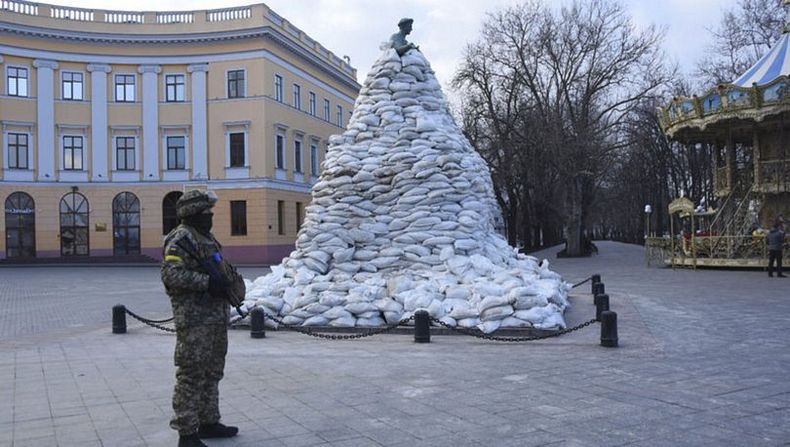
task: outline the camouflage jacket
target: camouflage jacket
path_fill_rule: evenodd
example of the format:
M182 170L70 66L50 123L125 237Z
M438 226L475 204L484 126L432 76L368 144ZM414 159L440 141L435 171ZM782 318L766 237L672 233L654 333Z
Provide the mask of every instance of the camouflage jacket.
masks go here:
M163 252L163 262L161 268L161 277L171 301L176 327L181 327L211 324L227 324L229 313L229 305L225 299L215 298L208 293L209 275L203 265L204 259L210 259L213 254L219 251L220 245L214 238L202 235L191 227L181 224L166 236ZM195 259L194 254L203 259Z

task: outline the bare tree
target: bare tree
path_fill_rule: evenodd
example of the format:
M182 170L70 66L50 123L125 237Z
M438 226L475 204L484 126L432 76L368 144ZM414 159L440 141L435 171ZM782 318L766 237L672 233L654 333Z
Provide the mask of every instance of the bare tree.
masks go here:
M655 94L660 86L666 84L671 74L664 65L664 57L660 47L662 33L652 27L642 30L636 29L620 3L612 0L589 2L576 1L556 11L537 1L532 1L490 14L484 23L480 42L467 48L465 60L456 76L456 86L466 92L469 104L479 104L466 112L485 113L492 126L484 128L489 137L487 153L496 152L509 167L516 166L515 160L522 161L521 191L526 202L537 203L528 191L534 190L542 173L528 166L536 160L543 162L557 183L550 200L560 204L566 243L566 254L576 256L584 254L587 215L605 171L610 167L616 154L628 145L625 129L640 101ZM508 189L508 205L513 206L516 190ZM501 108L504 104L508 107L506 114ZM484 118L472 118L479 123Z
M785 13L781 0L740 0L735 7L725 12L718 27L712 31L714 42L708 50L707 55L701 59L697 65L696 74L703 84L701 88L709 88L718 84L731 82L748 70L780 37L784 29Z

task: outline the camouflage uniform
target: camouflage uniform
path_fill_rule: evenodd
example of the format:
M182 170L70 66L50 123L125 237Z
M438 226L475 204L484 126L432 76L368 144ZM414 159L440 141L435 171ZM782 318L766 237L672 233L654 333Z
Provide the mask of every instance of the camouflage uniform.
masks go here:
M173 398L174 417L169 424L182 435L197 433L199 426L218 423L220 419L218 403L218 382L222 379L227 349L227 324L229 313L227 301L209 295L209 277L202 263L204 259L210 259L213 254L219 252L220 246L212 235L205 235L182 223L166 236L164 250L164 260L161 270L161 277L171 301L176 329L176 346L175 350L176 382ZM210 208L214 204L204 193L189 191L177 203L178 217L182 219Z

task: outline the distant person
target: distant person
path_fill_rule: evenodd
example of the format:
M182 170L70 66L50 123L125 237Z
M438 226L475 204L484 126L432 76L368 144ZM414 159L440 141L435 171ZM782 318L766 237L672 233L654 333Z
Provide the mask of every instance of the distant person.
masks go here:
M244 296L244 281L221 256L219 244L211 233L213 216L212 209L218 198L214 192L187 191L177 202L176 209L180 224L165 237L161 277L171 301L176 331L175 363L176 369L176 382L173 397L174 416L169 425L179 433L178 447L207 447L200 438L223 438L235 436L239 428L225 425L220 422L218 383L224 375L225 358L227 351L227 327L229 316L229 301L236 306L233 297Z
M774 267L774 262L776 265L777 277L786 277L783 273L782 261L783 255L783 249L786 247L784 226L781 220L777 219L773 227L767 235L767 241L769 253L768 270L769 277L773 277Z

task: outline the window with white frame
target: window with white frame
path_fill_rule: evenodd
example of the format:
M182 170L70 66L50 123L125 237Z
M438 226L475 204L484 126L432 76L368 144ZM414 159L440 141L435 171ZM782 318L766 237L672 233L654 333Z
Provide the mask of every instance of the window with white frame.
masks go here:
M115 74L115 102L135 102L135 75L123 74Z
M63 170L83 170L83 136L63 136Z
M115 141L116 151L116 170L121 171L134 171L136 166L135 145L136 137L122 136L120 137L116 137Z
M310 146L310 154L311 158L310 162L311 170L311 176L317 177L318 175L319 162L318 161L319 154L318 153L318 147L316 142L312 142Z
M166 98L166 102L185 102L185 76L182 74L165 74Z
M274 99L279 102L283 102L283 80L282 76L278 75L274 75Z
M342 106L338 105L337 104L336 118L336 122L337 126L342 127L343 125L343 110Z
M29 144L29 139L28 134L20 133L7 133L7 143L8 169L29 169L29 158L28 154Z
M9 66L7 69L7 95L12 96L27 97L29 89L28 80L28 69L26 68Z
M302 173L302 141L300 137L295 137L294 142L294 172L298 173Z
M328 99L324 99L323 116L324 120L328 122L330 121L330 102Z
M167 170L184 170L186 167L186 138L183 136L169 136L166 138L167 150Z
M285 135L278 133L275 138L276 139L275 150L275 165L277 169L285 169Z
M231 70L227 72L227 94L228 98L241 98L245 97L245 70L241 69L237 70Z
M245 167L245 133L241 132L229 133L230 145L230 167Z
M83 81L83 73L77 72L69 72L65 71L61 73L62 87L62 99L65 100L79 101L83 100Z
M317 99L316 98L316 94L313 92L309 92L309 106L308 113L312 116L316 116L316 109L317 105L316 103Z
M292 102L293 107L299 110L301 110L301 86L298 84L293 83L293 88L293 104Z

